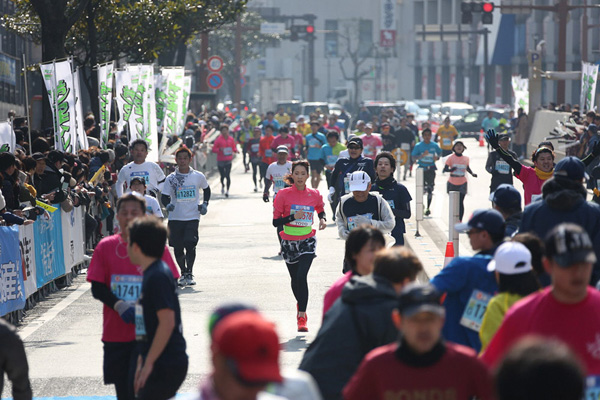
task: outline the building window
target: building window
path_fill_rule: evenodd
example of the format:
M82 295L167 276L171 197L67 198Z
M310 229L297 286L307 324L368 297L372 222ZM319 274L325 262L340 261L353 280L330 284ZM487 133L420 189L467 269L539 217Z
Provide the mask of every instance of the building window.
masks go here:
M338 57L338 33L337 35L338 27L338 20L325 20L325 31L326 29L325 38L325 57L328 58Z
M373 20L365 20L361 19L359 22L359 55L362 57L369 57L372 51L373 43Z
M420 25L424 24L425 21L424 16L424 2L422 1L416 1L414 4L414 24L416 25Z

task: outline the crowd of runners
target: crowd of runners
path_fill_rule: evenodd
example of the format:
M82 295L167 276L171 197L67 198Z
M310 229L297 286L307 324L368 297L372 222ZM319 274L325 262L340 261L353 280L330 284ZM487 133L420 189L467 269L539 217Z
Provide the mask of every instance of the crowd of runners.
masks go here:
M600 333L600 293L594 288L600 278L600 208L594 166L600 153L600 141L588 139L581 157L569 156L556 162L552 142L542 142L531 156L531 166L509 148L510 135L489 129L485 136L491 148L486 166L491 179L490 206L478 209L464 222L464 198L467 192L467 173L473 175L464 143L447 119L435 133L427 126L420 128L408 117L387 109L376 121L358 121L353 131L349 121L332 115L289 116L281 110L260 115L254 110L243 118L235 110L189 116L173 168L147 161L148 145L142 139L128 143L126 132L111 132L111 151L97 149L73 156L51 151L46 139L38 135L37 151L30 155L22 135L16 154L0 153L0 171L3 180L0 215L8 223L27 224L31 210L22 207L29 197L62 206L68 200L79 203L92 193L105 196L111 213L104 218L106 236L87 240L93 250L87 276L94 298L103 303L104 383L114 385L118 399L166 399L174 397L186 376L189 365L176 287L197 285L193 274L202 216L208 214L212 191L205 174L196 168L200 154L215 153L222 201L230 201L234 155L243 158L236 179L252 179L255 193L262 189L262 199L273 212L272 222L297 306L288 313L298 332L318 331L296 371L279 370L279 341L274 326L250 304L226 304L216 310L210 320L212 373L200 385L200 399L323 399L566 399L597 398L600 388ZM411 194L395 176L411 176L414 168L423 169L425 194L424 214L429 216L437 167L448 174L447 191L460 192L460 222L455 229L466 234L475 255L455 258L426 284L416 279L423 274L422 261L405 244L405 221L411 217ZM322 315L307 316L309 273L316 257L318 232L325 229L334 220L339 238L344 239L344 258L339 260L340 275L325 295ZM79 180L78 167L86 156L92 159ZM524 197L513 185L513 176L523 183ZM104 167L101 181L89 179ZM93 232L99 222L88 212ZM593 115L585 132L595 128ZM21 387L15 374L12 388ZM589 202L588 189L597 188Z

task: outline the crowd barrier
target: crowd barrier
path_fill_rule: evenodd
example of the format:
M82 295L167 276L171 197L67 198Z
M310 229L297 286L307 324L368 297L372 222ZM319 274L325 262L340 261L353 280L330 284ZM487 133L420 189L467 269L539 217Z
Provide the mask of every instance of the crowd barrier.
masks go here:
M32 298L46 295L51 287L56 286L57 280L69 284L73 274L85 263L85 244L84 211L83 207L75 207L68 213L59 208L45 216L39 216L33 224L26 226L0 226L0 315L14 322L19 321L19 312L24 309Z

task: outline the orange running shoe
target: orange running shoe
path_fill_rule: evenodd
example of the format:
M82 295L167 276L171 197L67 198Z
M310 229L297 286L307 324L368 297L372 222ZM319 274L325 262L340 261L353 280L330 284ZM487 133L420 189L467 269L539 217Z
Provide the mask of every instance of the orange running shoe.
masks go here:
M298 316L297 319L298 332L308 332L307 323L307 318L306 313L304 317Z

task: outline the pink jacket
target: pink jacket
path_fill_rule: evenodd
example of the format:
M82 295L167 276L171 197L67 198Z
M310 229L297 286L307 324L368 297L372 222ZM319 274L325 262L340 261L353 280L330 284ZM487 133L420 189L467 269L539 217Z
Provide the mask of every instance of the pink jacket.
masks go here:
M215 141L212 148L212 152L217 154L217 161L231 161L233 158L233 153L238 153L238 152L234 138L230 135L227 140L220 134Z

